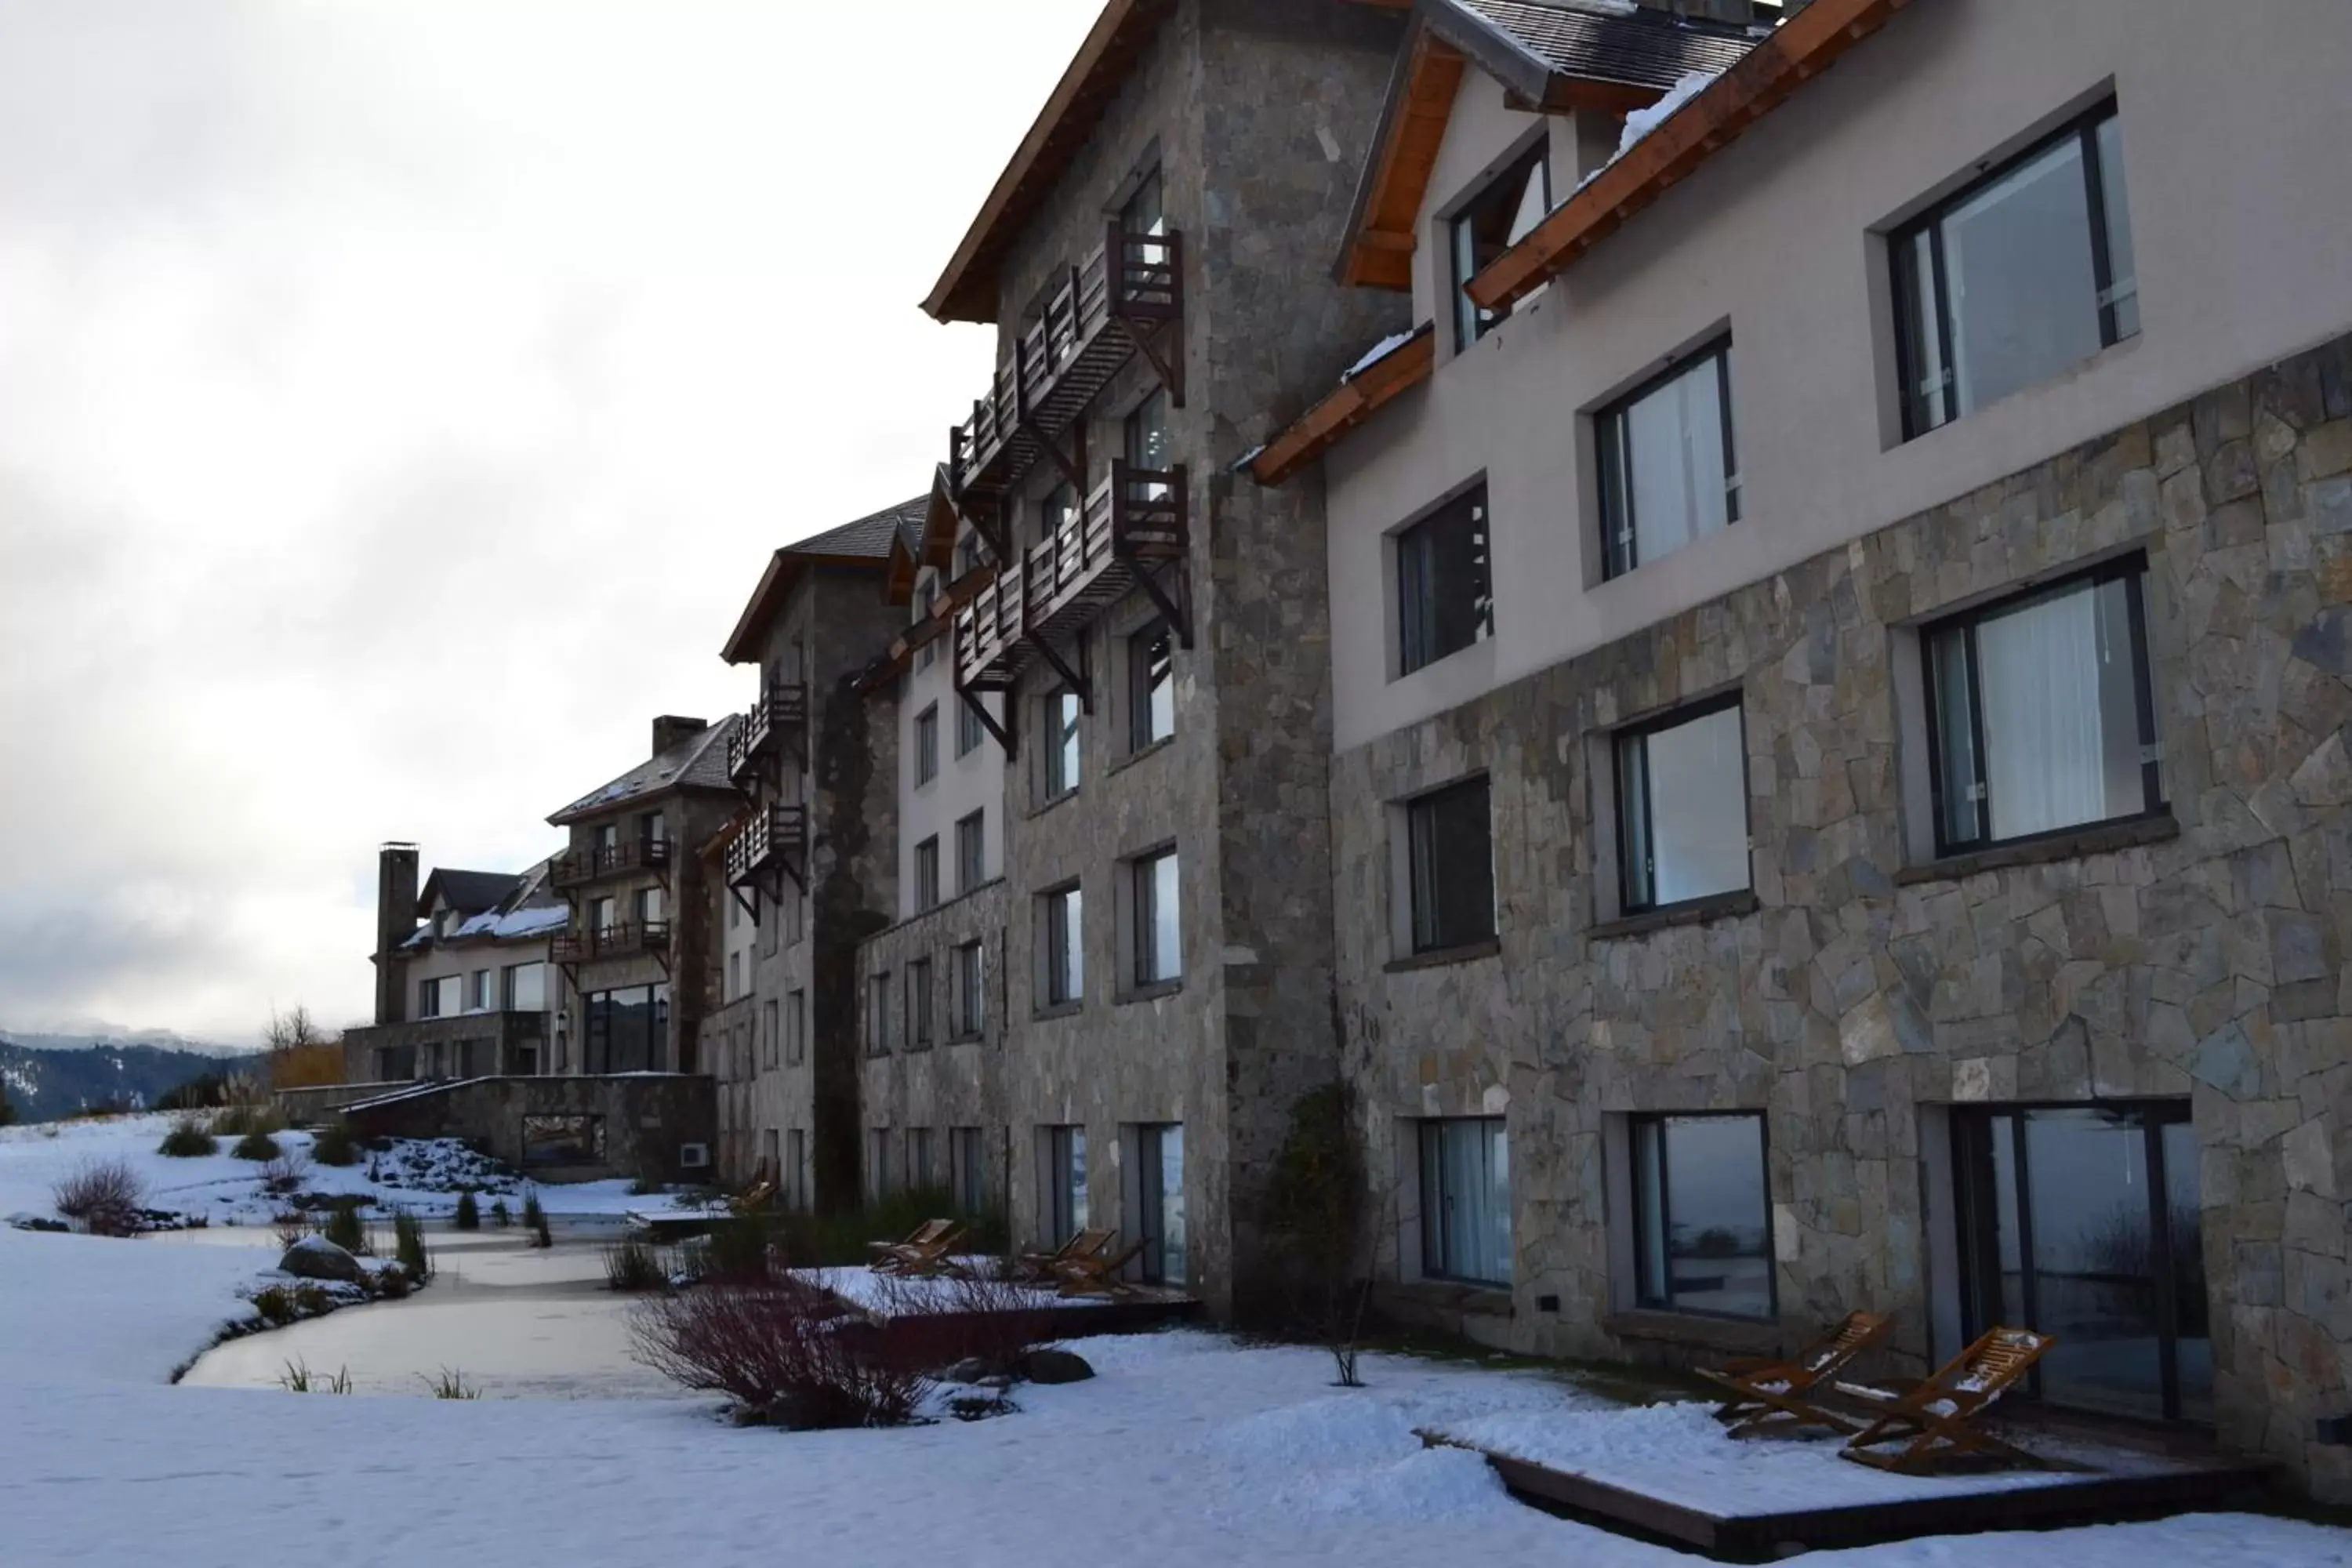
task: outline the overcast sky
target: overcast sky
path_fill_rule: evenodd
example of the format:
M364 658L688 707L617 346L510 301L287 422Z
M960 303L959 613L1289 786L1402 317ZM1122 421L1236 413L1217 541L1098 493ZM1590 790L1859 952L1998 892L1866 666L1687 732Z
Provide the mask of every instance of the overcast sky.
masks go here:
M987 374L988 331L933 324L917 306L1092 19L1098 0L0 0L0 1026L34 1030L79 1019L249 1038L272 1007L304 1001L330 1023L365 1021L376 843L416 839L427 864L519 869L555 847L546 815L640 759L655 712L716 716L748 700L753 679L716 655L772 548L918 492Z

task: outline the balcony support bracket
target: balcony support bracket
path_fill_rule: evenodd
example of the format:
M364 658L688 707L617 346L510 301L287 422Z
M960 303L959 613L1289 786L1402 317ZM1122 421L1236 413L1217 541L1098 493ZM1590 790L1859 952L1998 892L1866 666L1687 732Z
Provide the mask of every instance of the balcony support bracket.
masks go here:
M1083 497L1086 488L1083 456L1076 459L1063 450L1061 443L1051 437L1031 419L1024 408L1020 424L1040 450L1049 458L1066 482Z
M761 910L758 899L746 899L740 886L730 886L730 892L736 904L742 909L749 917L756 929L761 924Z
M1034 636L1028 639L1047 665L1058 674L1067 688L1079 695L1083 712L1093 714L1091 688L1088 676L1085 640L1082 634L1077 645L1076 669L1065 660L1045 637Z
M1159 609L1170 626L1176 631L1180 647L1189 652L1193 647L1189 577L1180 570L1177 587L1172 595L1160 582L1154 573L1141 570L1137 573L1137 584Z
M1008 761L1017 757L1017 724L1014 720L1013 704L1007 703L1005 720L1002 723L989 711L980 695L971 689L959 689L959 695L982 725L997 742Z
M1135 349L1150 365L1176 409L1186 407L1185 362L1180 341L1173 353L1164 353L1154 340L1156 334L1148 331L1133 318L1122 314L1117 320Z

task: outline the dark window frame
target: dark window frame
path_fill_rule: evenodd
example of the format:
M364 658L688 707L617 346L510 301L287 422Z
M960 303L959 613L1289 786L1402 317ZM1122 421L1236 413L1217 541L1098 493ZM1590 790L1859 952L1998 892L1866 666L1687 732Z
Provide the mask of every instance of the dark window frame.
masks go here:
M1465 274L1462 242L1465 226L1509 203L1505 229L1523 201L1528 174L1539 172L1543 189L1541 206L1549 213L1553 197L1548 129L1515 153L1456 205L1445 221L1447 267L1452 279L1456 353L1465 352L1513 314L1510 306L1491 311L1476 305L1466 294L1467 287L1487 262L1479 262L1474 255Z
M1181 862L1176 844L1170 844L1131 858L1129 863L1132 938L1130 960L1136 987L1174 984L1184 978L1181 926L1181 900L1177 912L1180 922L1178 934L1179 951L1174 973L1158 974L1154 938L1157 925L1158 902L1154 874L1163 859L1176 862L1181 890Z
M1057 686L1043 698L1043 721L1040 725L1041 791L1044 804L1052 804L1077 792L1085 779L1084 702L1079 693L1066 686Z
M927 911L940 906L942 891L940 876L939 835L934 834L919 842L915 847L915 901L918 912Z
M1082 883L1072 881L1044 891L1038 896L1045 901L1045 952L1043 1004L1049 1008L1081 1005L1084 1000L1084 906ZM1074 952L1078 958L1076 975L1073 976L1068 960ZM1070 895L1077 895L1075 923L1071 919Z
M1953 211L2068 140L2077 140L2081 148L2102 351L2140 333L2137 320L2131 333L2121 332L2113 271L2114 236L2108 231L2105 171L2097 134L2106 122L2119 120L2118 100L2110 95L1932 203L1926 209L1888 232L1886 238L1903 441L1913 440L1956 422L1977 410L1956 407L1953 314L1942 223ZM1941 418L1927 419L1929 395L1920 391L1920 373L1912 342L1921 301L1916 263L1906 259L1923 234L1928 238L1928 258L1941 372L1935 395L1946 408Z
M958 880L957 892L959 896L971 892L985 882L985 810L984 806L957 819L955 825Z
M986 733L978 711L972 704L981 700L975 695L968 700L959 700L956 705L957 721L953 753L959 760L969 755L980 746Z
M1506 1184L1510 1184L1508 1118L1491 1116L1416 1118L1415 1134L1423 1213L1420 1217L1422 1258L1419 1273L1422 1279L1506 1289L1515 1284L1517 1245L1516 1187L1507 1190L1505 1222L1511 1234L1510 1249L1505 1259L1507 1277L1497 1279L1452 1273L1443 1267L1454 1219L1443 1200L1433 1206L1430 1201L1433 1192L1444 1199L1445 1169L1442 1154L1444 1127L1472 1124L1500 1129L1506 1161ZM1433 1151L1437 1151L1435 1164L1432 1165Z
M976 1039L984 1036L987 1020L986 983L986 950L984 941L975 939L956 944L950 950L950 1039Z
M1481 772L1415 795L1404 803L1408 864L1407 881L1412 952L1416 955L1466 948L1496 939L1500 918L1495 907L1493 809L1490 775ZM1423 828L1442 804L1475 792L1480 796L1486 830L1486 865L1484 876L1487 918L1483 931L1461 931L1442 929L1437 917L1436 874L1443 858Z
M934 1044L936 1029L936 1009L931 958L927 955L908 959L906 966L908 1044L910 1049L927 1048Z
M1129 742L1130 753L1139 753L1174 736L1175 731L1173 697L1175 641L1173 630L1164 619L1153 619L1126 638L1128 656ZM1170 723L1167 734L1153 733L1152 719L1155 692L1163 684L1169 691ZM1167 651L1164 666L1152 657L1154 648L1164 645ZM1151 679L1155 666L1165 670L1160 680Z
M937 780L940 769L939 735L939 704L934 700L917 715L914 723L915 756L915 787L926 787Z
M1633 1228L1634 1301L1639 1309L1737 1322L1778 1321L1779 1312L1777 1239L1773 1233L1773 1208L1770 1193L1770 1138L1769 1115L1761 1110L1637 1112L1627 1117L1630 1210ZM1761 1316L1718 1312L1675 1303L1672 1292L1671 1251L1669 1257L1667 1293L1662 1298L1654 1296L1645 1289L1641 1260L1646 1256L1651 1226L1663 1220L1671 1237L1673 1206L1670 1179L1662 1142L1658 1180L1661 1215L1645 1219L1642 1175L1642 1128L1656 1126L1663 1142L1665 1123L1675 1121L1752 1120L1758 1127L1759 1184L1766 1235L1768 1309Z
M1645 847L1654 843L1655 815L1651 792L1646 742L1654 736L1713 716L1727 709L1740 711L1742 775L1740 781L1744 837L1748 840L1748 875L1744 890L1755 888L1753 802L1748 781L1744 688L1738 688L1672 709L1612 731L1610 737L1612 774L1616 798L1615 824L1620 914L1626 916L1669 912L1706 904L1738 893L1742 889L1725 889L1664 904L1655 902L1654 855L1634 856L1632 849L1634 836L1627 767L1630 748L1640 745L1642 759L1641 841Z
M1495 637L1494 516L1486 479L1482 477L1423 512L1393 534L1396 564L1394 602L1398 610L1398 679L1404 678ZM1472 637L1449 647L1438 648L1436 580L1430 563L1437 550L1427 542L1438 528L1471 529L1478 542Z
M1631 485L1631 434L1628 416L1635 405L1710 361L1714 361L1724 460L1726 530L1742 521L1743 479L1738 463L1729 368L1733 337L1727 331L1672 361L1665 368L1594 412L1593 420L1603 581L1628 574L1645 563L1638 553L1636 512Z
M2147 568L2145 556L2134 552L1919 625L1919 667L1929 775L1934 854L1939 859L2065 837L2100 826L2160 818L2170 813L2156 721L2152 662L2148 648L2145 591ZM2144 805L2139 811L2000 839L1991 837L1991 791L1984 773L1987 752L1978 630L1983 623L2079 591L2092 592L2115 580L2124 583L2130 635ZM1978 837L1961 841L1950 837L1948 806L1953 785L1948 776L1934 650L1939 637L1955 630L1963 634L1975 777L1962 783L1974 792Z

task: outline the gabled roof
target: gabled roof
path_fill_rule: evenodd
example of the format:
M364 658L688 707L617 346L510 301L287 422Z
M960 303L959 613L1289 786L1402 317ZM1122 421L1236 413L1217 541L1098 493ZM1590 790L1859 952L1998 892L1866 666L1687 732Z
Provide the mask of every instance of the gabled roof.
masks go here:
M1417 0L1352 211L1337 274L1343 283L1402 289L1412 287L1411 263L1430 179L1466 64L1473 64L1502 84L1516 105L1529 111L1627 113L1652 104L1691 71L1722 71L1754 46L1762 30L1681 16L1620 0Z
M919 524L901 527L899 545L892 550L886 584L886 601L895 605L909 605L920 569L927 566L944 574L952 567L962 518L953 500L951 481L944 463L935 470L933 489L926 500Z
M1175 0L1109 0L992 189L922 308L940 321L993 322L999 313L998 276L1003 255L1082 148L1160 23L1175 10Z
M721 657L732 665L758 661L757 640L802 574L812 567L822 565L884 572L901 527L919 524L932 498L926 494L776 550L723 649Z
M499 907L517 890L521 879L511 873L478 871L437 867L430 875L418 895L416 913L420 919L429 916L439 900L450 909L469 916Z
M683 789L731 790L727 765L728 740L740 718L731 714L551 816L549 823L560 826L600 816L633 802Z

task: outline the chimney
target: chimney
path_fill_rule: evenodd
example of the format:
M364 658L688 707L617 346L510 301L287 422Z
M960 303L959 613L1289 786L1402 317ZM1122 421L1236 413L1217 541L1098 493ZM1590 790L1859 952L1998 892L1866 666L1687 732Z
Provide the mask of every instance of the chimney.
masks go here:
M700 735L709 726L703 719L690 717L663 716L655 718L652 724L652 755L656 758L676 747Z
M405 961L399 949L415 931L419 858L415 844L394 842L380 846L374 1022L380 1026L405 1020Z

